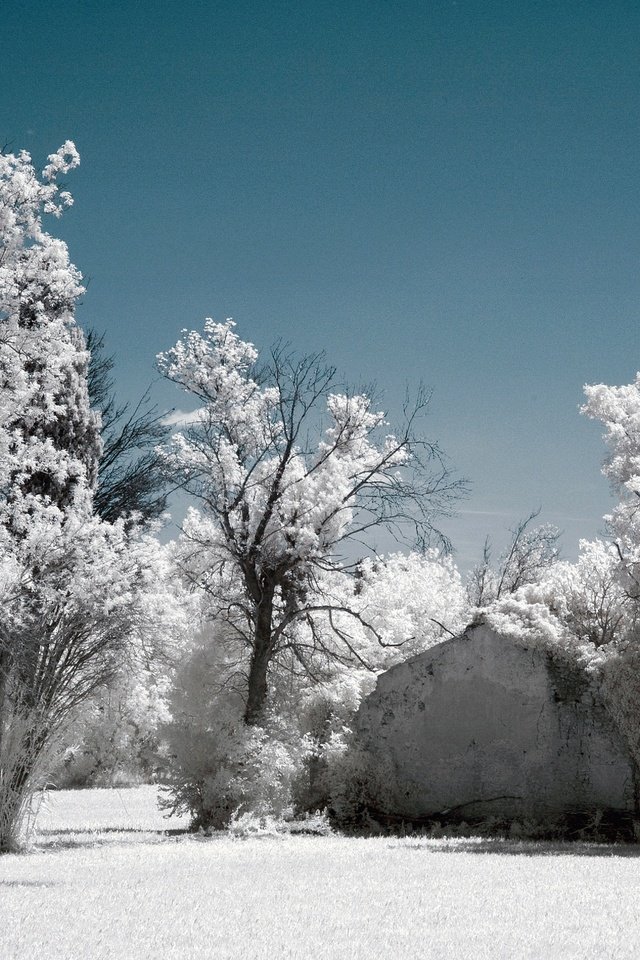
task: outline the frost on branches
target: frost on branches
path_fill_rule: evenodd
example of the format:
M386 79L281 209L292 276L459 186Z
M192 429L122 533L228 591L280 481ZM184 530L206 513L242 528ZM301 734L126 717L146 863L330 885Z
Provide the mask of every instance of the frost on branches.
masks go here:
M151 538L127 534L122 525L102 523L93 513L92 500L100 453L99 420L90 409L86 379L88 355L74 320L75 303L82 290L80 273L69 261L66 246L43 230L42 214L58 216L72 203L69 193L59 191L55 178L77 166L78 154L69 141L50 158L39 180L26 153L0 155L0 604L3 612L0 627L0 851L16 845L23 815L55 736L74 708L115 671L125 645L135 632L142 636L147 618L157 626L167 592L157 579L163 575L157 545Z
M315 660L332 654L336 637L342 642L343 653L350 654L348 632L335 629L335 613L362 622L357 610L331 596L331 575L344 568L339 552L381 526L424 543L434 534L433 517L455 493L458 485L450 479L436 445L418 439L413 426L427 400L420 398L398 434L388 432L384 414L373 409L369 397L335 391L335 372L319 355L297 359L277 348L261 368L255 347L236 336L233 322L219 323L207 319L203 334L187 331L177 346L158 357L161 372L201 402L196 424L174 437L166 460L202 505L202 512L192 511L185 524L182 542L182 564L187 577L219 599L218 616L226 618L249 653L244 720L251 725L260 723L267 702L270 665L284 651L303 669L313 673ZM231 593L218 593L220 580L230 585Z
M243 723L250 650L228 619L221 619L213 581L208 581L211 595L201 594L201 625L181 660L170 697L171 721L164 730L171 759L166 780L173 799L166 806L192 815L195 826L226 827L232 817L246 814L287 817L326 808L337 813L342 810L355 758L350 748L353 719L363 696L372 691L379 673L396 663L424 650L463 628L469 617L463 584L454 564L430 551L424 556L413 553L360 562L357 577L336 573L323 585L323 600L333 604L332 619L315 650L312 631L302 618L296 625L293 644L279 648L271 663L268 706L258 726ZM232 582L218 583L218 595L241 602ZM297 655L306 657L303 667Z

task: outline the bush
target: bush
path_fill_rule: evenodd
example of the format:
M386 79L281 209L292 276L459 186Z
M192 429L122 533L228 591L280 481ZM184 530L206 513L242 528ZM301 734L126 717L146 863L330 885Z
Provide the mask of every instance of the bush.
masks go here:
M168 719L166 703L166 680L154 678L149 671L142 669L137 672L121 674L112 685L100 688L89 701L81 706L66 729L48 778L50 784L60 789L70 788L131 786L155 781L162 761L163 746L159 734L159 725Z
M171 720L161 729L166 740L168 755L163 778L165 789L164 808L191 814L193 828L227 828L233 818L249 812L259 817L285 818L294 816L296 781L303 775L304 765L310 751L309 738L302 736L294 722L288 722L272 713L261 727L246 725L243 720L244 704L233 682L233 672L224 659L224 646L198 634L176 675L170 701Z

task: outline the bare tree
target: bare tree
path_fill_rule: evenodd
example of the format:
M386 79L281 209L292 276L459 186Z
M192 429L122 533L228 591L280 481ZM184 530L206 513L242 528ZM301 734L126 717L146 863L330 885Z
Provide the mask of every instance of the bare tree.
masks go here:
M94 496L94 509L101 518L109 522L135 513L142 522L158 518L166 509L170 480L164 471L161 459L155 448L167 439L169 433L156 406L150 404L148 389L136 405L118 404L115 394L113 377L114 357L104 353L104 337L89 329L86 340L90 355L88 374L88 387L91 406L101 414L102 455L99 463L97 487Z
M531 529L531 525L541 513L538 509L522 520L511 530L512 537L508 548L500 558L496 567L492 566L491 544L488 537L485 541L482 560L470 573L467 585L469 602L475 607L484 607L506 595L512 594L523 585L536 582L559 559L558 543L561 533L554 525L546 524Z
M0 851L15 848L25 808L50 763L51 747L77 707L102 686L110 682L129 649L132 635L143 628L139 589L141 564L121 533L105 538L100 532L98 520L60 526L45 550L39 536L31 565L26 560L30 544L23 542L20 555L24 571L14 590L2 596L3 622L0 631ZM108 583L111 602L108 616L104 612L104 589Z

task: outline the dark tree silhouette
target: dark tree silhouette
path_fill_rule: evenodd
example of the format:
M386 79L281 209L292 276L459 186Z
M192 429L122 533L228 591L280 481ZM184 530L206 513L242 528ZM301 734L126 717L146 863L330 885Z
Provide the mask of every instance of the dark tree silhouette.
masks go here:
M125 403L120 406L116 398L112 373L115 363L114 356L106 354L104 348L104 335L90 329L85 339L91 355L88 372L88 388L92 408L100 413L102 422L101 436L103 448L98 470L97 487L94 498L94 509L101 518L109 522L135 514L144 522L158 518L166 509L170 482L155 448L168 438L169 430L164 424L156 406L150 404L148 389L135 406Z

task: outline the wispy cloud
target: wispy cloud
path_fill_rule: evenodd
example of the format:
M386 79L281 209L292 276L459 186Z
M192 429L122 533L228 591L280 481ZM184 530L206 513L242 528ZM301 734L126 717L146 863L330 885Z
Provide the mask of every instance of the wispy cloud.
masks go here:
M465 508L456 510L456 513L468 516L484 516L507 517L511 517L513 514L507 511L487 510L479 510L463 509Z
M193 411L185 411L176 409L165 415L162 419L162 423L166 426L186 426L198 422L202 416L202 407Z

